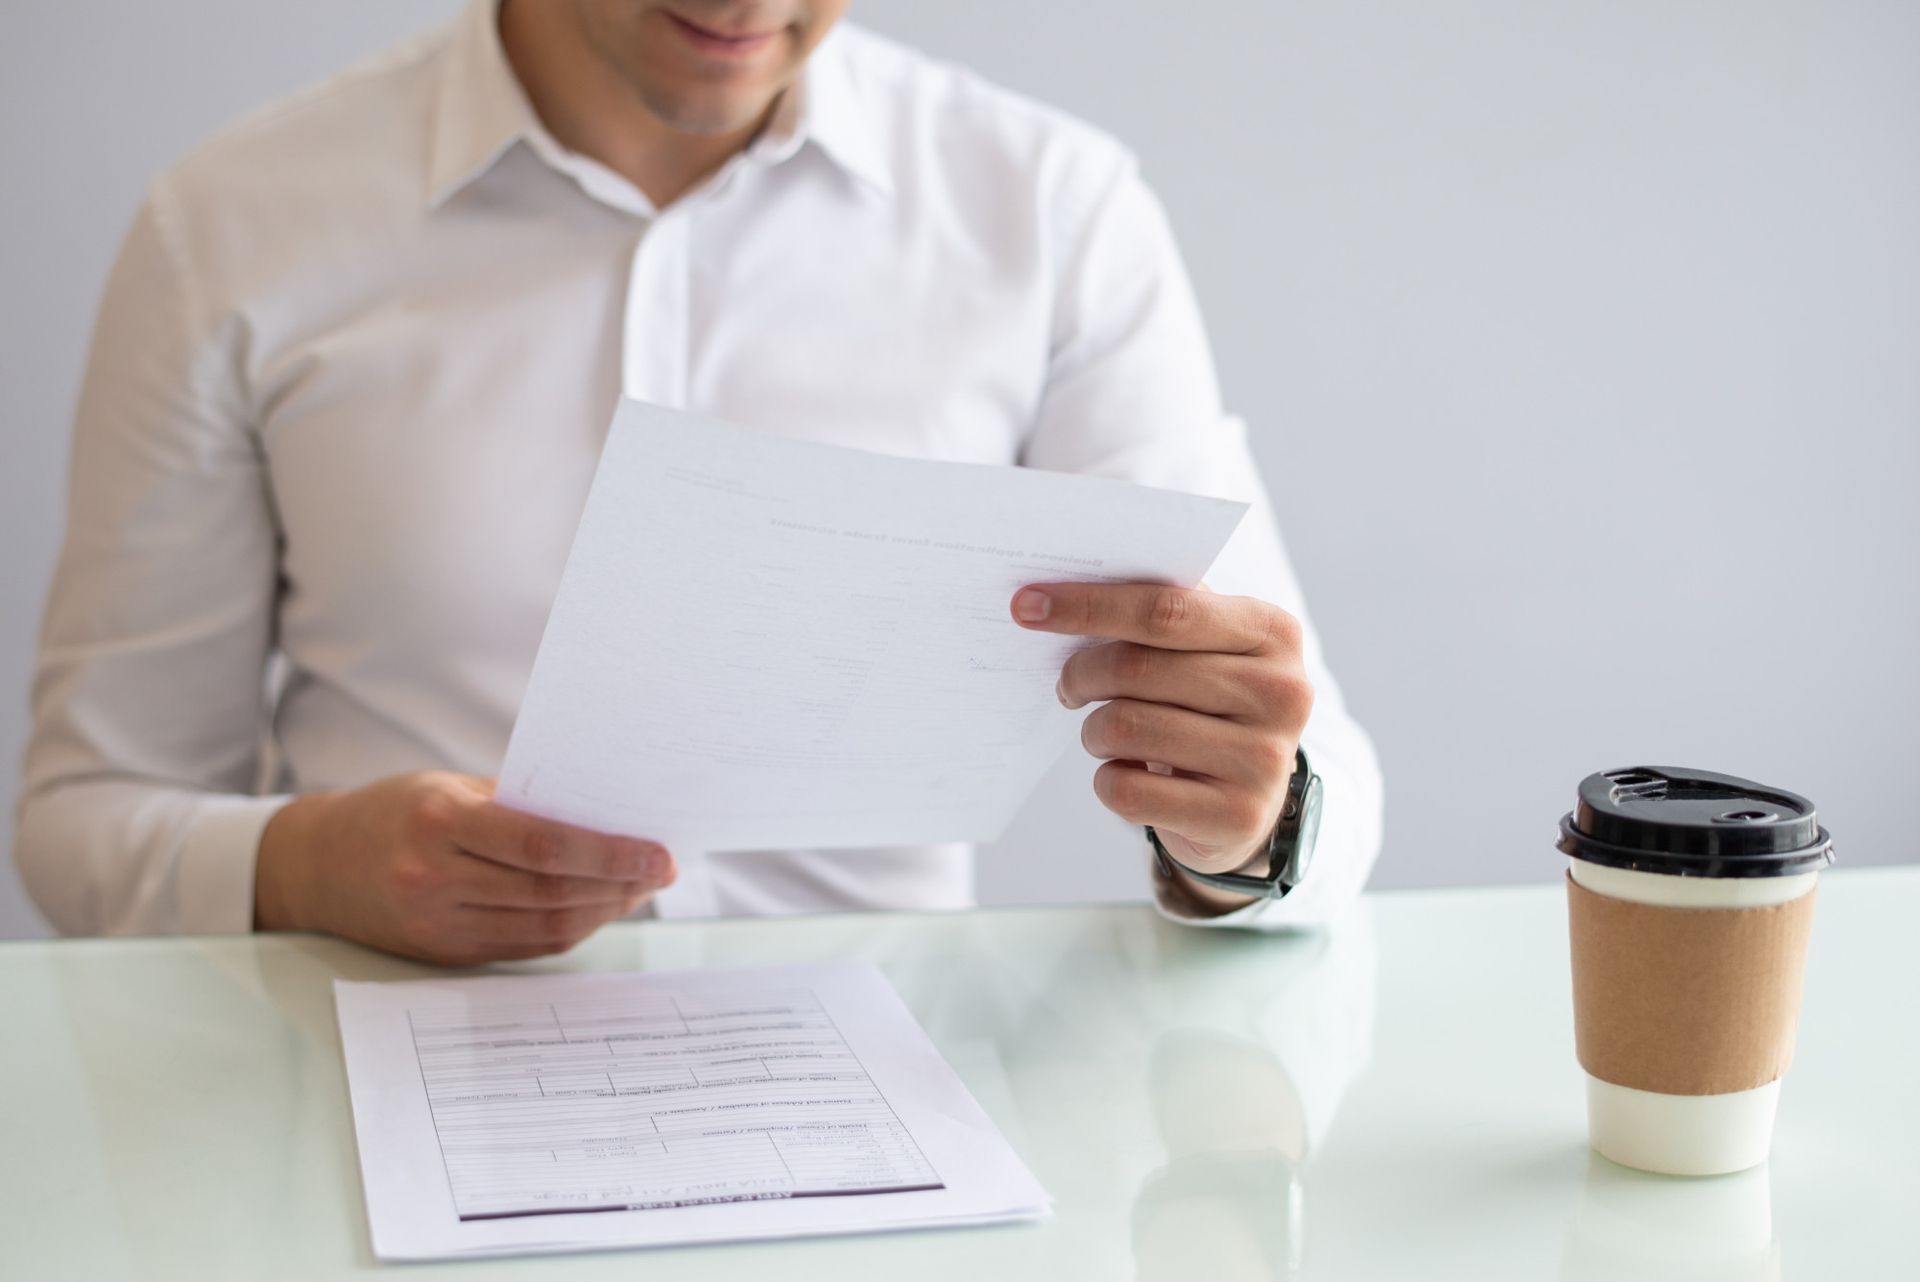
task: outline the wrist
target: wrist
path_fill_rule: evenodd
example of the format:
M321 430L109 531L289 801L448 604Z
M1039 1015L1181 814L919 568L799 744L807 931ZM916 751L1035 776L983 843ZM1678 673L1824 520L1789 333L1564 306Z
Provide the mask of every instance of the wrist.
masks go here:
M1205 866L1196 865L1189 867L1176 858L1173 862L1187 872L1196 872L1242 874L1250 872L1263 872L1267 867L1272 835L1270 824L1268 831L1255 841L1249 844L1239 855L1219 861L1220 866L1215 866L1212 860Z
M1155 879L1164 903L1182 915L1201 917L1220 916L1256 902L1260 896L1206 883L1201 876L1264 871L1267 841L1252 843L1244 852L1195 857L1190 845L1175 834L1160 832L1149 824L1145 831L1154 854Z
M254 886L254 930L259 931L303 931L317 928L311 873L314 850L320 845L316 835L323 815L336 793L313 793L297 796L274 813L262 831L256 855Z
M1239 906L1260 899L1281 899L1300 883L1308 869L1317 837L1323 793L1323 782L1313 770L1304 747L1295 746L1295 765L1277 816L1264 842L1250 855L1237 851L1225 856L1202 854L1199 860L1182 859L1182 853L1196 853L1189 843L1174 837L1169 844L1151 825L1146 828L1162 878L1180 883L1189 894L1209 904Z
M1257 897L1238 893L1208 885L1196 879L1181 861L1170 857L1162 864L1156 861L1156 877L1170 906L1186 915L1198 917L1220 916L1257 902Z

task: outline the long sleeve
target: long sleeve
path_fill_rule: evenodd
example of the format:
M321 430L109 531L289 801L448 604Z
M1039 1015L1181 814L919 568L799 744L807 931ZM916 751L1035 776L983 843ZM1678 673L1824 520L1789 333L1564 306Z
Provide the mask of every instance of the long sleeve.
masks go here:
M1022 455L1024 465L1118 477L1146 484L1245 500L1252 506L1206 579L1213 591L1261 598L1300 618L1305 631L1304 658L1317 700L1302 741L1324 782L1325 804L1314 862L1304 883L1282 900L1257 903L1218 917L1187 917L1163 893L1158 901L1163 913L1197 925L1272 928L1315 925L1331 920L1358 895L1378 854L1382 828L1382 781L1371 742L1348 712L1314 629L1240 421L1224 412L1202 320L1163 209L1137 174L1132 158L1121 152L1102 180L1088 184L1080 215L1063 223L1052 356L1043 407ZM1150 859L1144 837L1131 857Z
M239 932L251 929L254 861L260 831L283 798L253 796L263 732L265 663L272 643L276 555L275 524L258 446L236 370L240 349L235 324L204 314L164 185L158 185L135 218L103 296L77 410L65 539L43 623L14 849L24 882L53 925L67 933Z

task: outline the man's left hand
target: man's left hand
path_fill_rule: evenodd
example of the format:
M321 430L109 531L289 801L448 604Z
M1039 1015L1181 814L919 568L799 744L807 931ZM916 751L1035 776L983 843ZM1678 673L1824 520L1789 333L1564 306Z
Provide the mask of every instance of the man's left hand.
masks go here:
M1027 629L1109 639L1073 654L1062 668L1057 695L1068 709L1106 700L1083 721L1082 742L1102 762L1093 786L1103 805L1132 824L1152 825L1171 857L1188 868L1207 873L1235 871L1264 849L1281 812L1298 745L1315 697L1304 668L1301 625L1291 614L1263 601L1165 585L1066 582L1029 585L1013 597L1012 616Z

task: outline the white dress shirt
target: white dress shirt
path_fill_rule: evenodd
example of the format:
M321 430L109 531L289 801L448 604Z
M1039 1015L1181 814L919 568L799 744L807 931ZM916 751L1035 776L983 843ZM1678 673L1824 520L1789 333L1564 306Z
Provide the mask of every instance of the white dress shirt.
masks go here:
M1202 325L1164 216L1125 149L1083 124L844 23L818 48L766 131L697 190L662 210L609 168L562 148L541 125L503 56L492 0L478 0L457 20L246 119L197 148L154 183L130 230L103 299L77 415L68 527L44 625L15 849L27 886L64 932L237 932L252 925L254 859L262 826L288 795L433 767L489 775L498 768L618 394L683 407L775 433L904 455L1087 472L1255 502L1208 584L1306 613L1237 420L1223 413ZM655 903L661 916L963 906L972 901L972 849L956 845L852 851L679 852L682 878ZM1217 920L1268 925L1323 921L1359 891L1379 845L1381 786L1370 744L1348 715L1309 628L1306 661L1319 698L1305 739L1328 797L1313 875L1292 896ZM1144 840L1110 857L1148 860Z

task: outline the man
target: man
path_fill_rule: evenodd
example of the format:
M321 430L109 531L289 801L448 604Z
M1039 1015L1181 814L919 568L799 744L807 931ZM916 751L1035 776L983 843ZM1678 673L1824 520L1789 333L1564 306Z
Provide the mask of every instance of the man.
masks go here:
M964 906L972 896L968 848L698 853L546 822L492 803L489 793L614 403L621 393L778 432L896 453L1091 472L1256 501L1205 591L1056 583L1010 601L1008 624L1108 638L1065 665L1060 698L1081 708L1101 801L1158 836L1112 857L1152 860L1162 908L1187 920L1274 926L1323 920L1359 890L1378 845L1378 770L1325 671L1237 423L1221 412L1205 338L1164 219L1124 150L1091 129L837 21L846 0L478 0L458 21L239 123L159 178L137 216L105 295L78 410L69 527L44 629L16 850L27 885L61 930L106 932L316 929L442 963L553 953L623 915ZM1326 802L1309 875L1291 853L1309 836L1287 794L1302 743ZM1269 872L1280 846L1299 885L1279 899L1201 877Z

